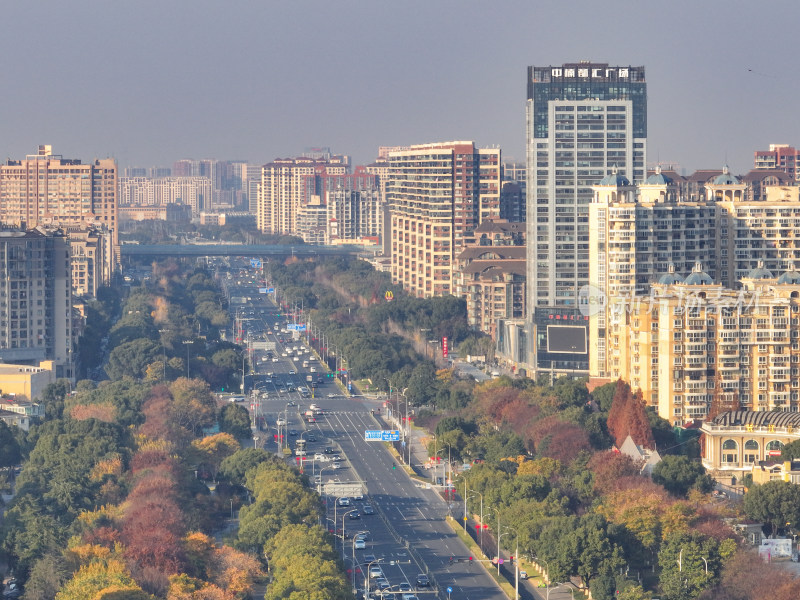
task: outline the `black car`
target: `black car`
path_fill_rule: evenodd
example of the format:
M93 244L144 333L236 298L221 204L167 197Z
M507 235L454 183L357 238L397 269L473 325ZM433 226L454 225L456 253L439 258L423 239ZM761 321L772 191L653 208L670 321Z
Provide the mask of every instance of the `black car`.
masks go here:
M290 430L289 433L290 436L297 436L298 434L299 433L295 430Z
M430 585L430 581L427 575L423 574L419 574L416 579L416 583L418 587L427 587Z
M332 454L334 453L334 449L331 447L325 447L324 452L326 454Z
M360 513L357 511L353 511L349 513L349 519L354 520L360 519Z
M362 511L365 515L373 515L375 512L372 506L370 505L364 505Z
M310 442L316 442L317 440L316 436L314 434L310 434L307 436L307 440Z

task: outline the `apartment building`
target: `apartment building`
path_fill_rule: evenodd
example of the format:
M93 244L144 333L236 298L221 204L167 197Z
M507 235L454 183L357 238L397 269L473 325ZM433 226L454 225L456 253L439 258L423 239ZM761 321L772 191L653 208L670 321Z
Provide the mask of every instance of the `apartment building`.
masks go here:
M298 231L297 216L302 206L309 203L313 194L317 190L315 184L306 180L315 176L334 175L346 175L349 171L349 158L345 156L331 156L327 158L302 157L287 159L277 159L263 166L261 174L261 185L259 185L256 217L258 229L263 233L280 234L294 234Z
M677 425L706 417L714 401L723 406L737 405L747 410L797 412L800 404L800 273L794 270L775 276L761 265L742 280L742 290L732 290L715 283L699 264L685 280L673 272L665 273L649 294L631 299L609 298L606 367L609 380L620 378L630 382L633 389L640 389L649 405L656 407L660 416Z
M498 320L523 319L525 315L525 291L526 257L525 238L526 229L524 223L513 223L500 219L487 219L465 238L464 249L456 259L456 296L465 298L467 306L467 317L470 327L488 334L495 340Z
M178 176L158 178L154 179L142 177L120 179L120 206L124 208L129 207L139 207L156 206L161 207L165 205L180 204L191 207L192 215L196 217L202 212L211 210L210 204L213 193L213 187L212 180L203 176Z
M53 361L56 378L74 376L72 368L75 324L73 320L72 285L70 274L70 248L68 238L60 231L48 231L38 228L25 231L0 231L0 362L35 366L44 361Z
M738 183L722 186L713 184L708 186L720 209L720 218L718 226L720 240L719 255L721 282L728 287L735 287L737 282L762 263L768 270L781 273L794 265L800 266L800 186L767 186L764 201L750 201L744 199L745 183ZM738 197L730 194L735 191L740 193Z
M0 223L24 229L30 229L40 225L58 227L92 227L101 228L109 232L111 240L107 255L102 262L114 266L104 274L104 283L110 282L111 271L119 265L117 164L113 159L100 159L86 165L77 159L66 159L59 155L53 155L51 145L41 145L36 155L29 155L23 160L8 160L5 165L0 165Z
M754 156L754 169L761 170L779 170L787 174L794 180L800 179L800 151L786 144L770 144L769 150L755 151Z
M713 202L685 202L679 198L677 184L658 169L644 182L636 187L615 170L593 187L594 197L589 209L590 246L589 285L579 291L579 302L582 314L589 316L589 373L605 378L611 356L607 347L608 311L604 310L606 301L630 301L649 292L651 284L670 269L679 273L690 273L697 262L703 262L713 280L716 276L715 262L708 259L717 253L717 204Z
M465 237L485 219L499 216L500 172L500 149L478 149L473 141L424 144L389 153L389 171L387 185L387 201L390 206L392 274L393 280L403 286L409 293L419 298L455 294L454 269L456 256L464 246Z

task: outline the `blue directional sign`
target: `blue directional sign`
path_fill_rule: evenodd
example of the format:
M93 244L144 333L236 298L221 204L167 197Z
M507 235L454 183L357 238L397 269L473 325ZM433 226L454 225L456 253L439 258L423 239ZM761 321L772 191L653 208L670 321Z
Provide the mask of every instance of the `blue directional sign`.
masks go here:
M448 586L446 590L448 594L451 594L453 590L453 588Z
M382 441L400 441L400 434L399 430L384 430L382 433Z
M259 288L258 291L261 294L266 294L268 293L268 289L266 288Z
M287 324L287 329L291 331L306 331L306 324Z
M251 259L250 260L250 264L251 268L262 268L262 261L258 259L253 258Z
M270 294L275 293L275 288L273 287L271 287L266 289L266 293Z
M399 430L365 430L364 437L365 441L400 441L400 434Z

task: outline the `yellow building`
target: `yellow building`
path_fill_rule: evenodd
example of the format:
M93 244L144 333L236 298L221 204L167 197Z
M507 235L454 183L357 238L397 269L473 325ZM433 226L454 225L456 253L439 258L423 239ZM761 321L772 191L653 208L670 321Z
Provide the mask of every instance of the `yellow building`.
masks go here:
M755 467L763 462L780 460L781 449L784 445L800 439L800 413L779 411L778 412L737 410L724 412L701 425L701 452L703 465L713 477L719 480L734 477L740 481L743 474L752 473L756 479ZM769 479L769 474L763 473L757 477Z
M608 316L606 376L613 380L619 378L630 382L633 389L642 389L645 400L658 409L658 414L676 425L705 418L713 401L757 411L779 410L796 412L800 406L800 273L793 270L777 278L762 267L753 270L742 282L743 290L730 290L714 283L698 264L685 280L670 272L652 286L650 296L610 299L606 312Z
M38 366L34 366L10 364L0 364L0 390L5 397L25 398L30 401L38 400L46 386L56 381L55 373L52 369L52 362L44 361ZM18 410L12 407L16 402L0 400L0 408L14 412L21 412L30 416L44 416L37 413L32 413L27 410Z

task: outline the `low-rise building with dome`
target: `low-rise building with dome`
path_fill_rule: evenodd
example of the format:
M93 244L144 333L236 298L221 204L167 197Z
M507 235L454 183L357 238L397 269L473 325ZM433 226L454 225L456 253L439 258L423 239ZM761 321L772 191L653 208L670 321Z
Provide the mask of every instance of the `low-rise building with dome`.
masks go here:
M775 463L781 459L781 451L784 445L800 439L800 412L774 412L737 410L723 412L704 423L701 427L701 454L703 465L713 477L719 481L730 482L740 481L744 475L753 473L755 479L769 480L776 478L769 467L764 466L768 463ZM786 471L781 462L777 478L784 478ZM757 475L754 471L765 471L761 476Z

